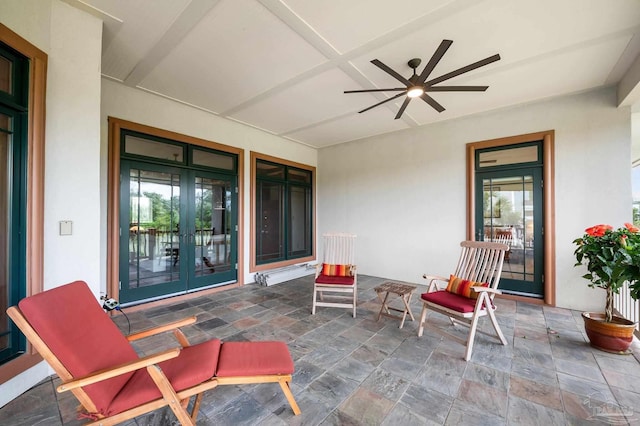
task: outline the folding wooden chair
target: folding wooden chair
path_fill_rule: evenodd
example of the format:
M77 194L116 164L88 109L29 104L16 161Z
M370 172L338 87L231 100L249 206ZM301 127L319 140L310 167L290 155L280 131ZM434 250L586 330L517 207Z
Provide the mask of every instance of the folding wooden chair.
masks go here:
M58 392L71 391L81 403L82 416L94 420L87 424L113 425L168 405L182 425L195 425L204 390L214 389L217 385L275 382L279 383L295 414L301 413L289 388L294 363L284 342L233 342L223 343L217 338L190 347L185 335L177 328L195 323L196 317L191 317L125 337L99 305L85 282L77 281L24 299L16 306L11 307L6 311L34 347L51 366L61 379ZM171 330L181 346L140 358L129 342ZM191 396L195 396L191 414L187 409Z
M476 332L488 334L481 330L477 330L478 320L484 316L489 316L497 337L503 345L508 344L499 326L494 313L496 308L493 302L495 295L501 293L497 288L499 283L505 254L508 249L507 245L493 242L461 241L462 252L455 272L449 278L427 275L422 276L428 280L428 291L420 296L423 306L419 324L418 337L422 336L425 325L437 332L466 346L465 360L470 360ZM452 334L440 328L425 323L428 309L449 316L452 325L462 325L469 328L466 340ZM438 287L438 283L446 283L446 289Z
M337 234L323 234L323 249L322 262L318 263L315 277L312 305L312 314L316 313L316 307L334 307L352 309L352 316L356 318L357 292L357 272L355 262L355 243L356 235L339 233ZM325 293L329 296L330 300L324 300Z

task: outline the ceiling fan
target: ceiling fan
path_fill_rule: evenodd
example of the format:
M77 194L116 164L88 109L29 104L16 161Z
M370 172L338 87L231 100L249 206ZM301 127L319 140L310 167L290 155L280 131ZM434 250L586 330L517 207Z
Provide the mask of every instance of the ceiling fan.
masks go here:
M359 93L372 92L399 91L402 92L358 112L364 112L405 95L406 97L394 119L399 119L412 99L418 97L431 106L440 113L446 109L433 99L428 93L433 92L462 91L471 91L476 92L485 91L489 86L435 86L437 84L480 67L487 65L500 59L500 55L496 54L481 60L427 81L427 79L453 42L449 40L443 40L421 73L417 76L416 71L422 60L417 57L408 61L408 66L413 69L413 75L407 79L377 59L370 62L383 70L405 85L406 87L382 89L348 90L343 93Z

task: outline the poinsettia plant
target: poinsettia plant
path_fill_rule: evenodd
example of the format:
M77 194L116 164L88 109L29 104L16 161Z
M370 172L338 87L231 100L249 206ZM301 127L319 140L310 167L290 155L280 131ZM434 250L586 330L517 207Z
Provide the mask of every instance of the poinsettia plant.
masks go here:
M629 282L630 295L636 301L640 296L640 229L629 223L625 223L624 227L616 229L609 225L601 224L586 229L583 236L572 241L578 246L574 252L577 262L574 266L582 265L585 260L588 272L582 277L589 280L589 286L593 288L603 288L607 291L605 310L606 321L611 323L613 315L613 295L618 294L625 282Z

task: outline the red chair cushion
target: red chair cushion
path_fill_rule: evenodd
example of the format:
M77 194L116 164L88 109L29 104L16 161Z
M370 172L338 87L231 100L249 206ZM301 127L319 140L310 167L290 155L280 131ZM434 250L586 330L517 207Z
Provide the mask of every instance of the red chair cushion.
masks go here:
M158 364L176 392L206 381L215 375L219 357L221 344L220 339L215 339L182 349L179 356ZM107 415L113 415L139 405L162 397L161 393L151 378L146 369L141 369L136 372L123 388L121 392L117 395L108 409Z
M81 377L93 372L138 359L138 356L122 333L100 306L97 300L84 281L76 281L23 299L18 305L23 314L44 342L73 377ZM134 373L128 373L99 383L82 387L100 412L106 412L109 405Z
M457 294L451 293L445 290L437 291L428 293L424 293L420 296L424 300L447 308L462 313L472 313L475 308L476 300L465 297Z
M217 377L229 377L276 374L292 374L294 371L294 365L286 343L278 341L265 341L261 342L226 342L222 344L218 366Z
M322 274L316 278L315 282L321 284L329 284L350 285L354 284L354 276L330 276Z

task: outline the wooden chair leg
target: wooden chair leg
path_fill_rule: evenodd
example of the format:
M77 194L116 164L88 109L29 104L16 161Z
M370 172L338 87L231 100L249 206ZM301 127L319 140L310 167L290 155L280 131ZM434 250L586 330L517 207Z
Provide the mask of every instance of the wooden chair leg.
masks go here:
M495 316L495 312L491 309L487 309L488 314L490 318L492 324L500 341L503 345L507 345L507 342L503 334Z
M425 306L423 303L423 306L419 323L418 337L421 337L423 334L424 326L426 318L427 310L426 304Z
M191 417L194 422L196 422L197 417L200 407L204 392L202 392L198 394L197 393L191 413Z
M301 411L294 398L289 385L289 382L283 379L279 381L280 386L292 409L295 415L300 415Z
M467 343L466 342L465 360L468 361L470 360L472 352L475 336L479 318L479 316L477 312L473 315L469 329L469 333Z
M317 290L314 284L313 294L312 307L312 315L315 315L316 308L317 294Z
M185 408L183 408L179 399L175 391L164 374L157 365L152 365L146 368L151 377L158 387L169 407L176 416L181 425L190 425L195 426L196 422L191 417Z

